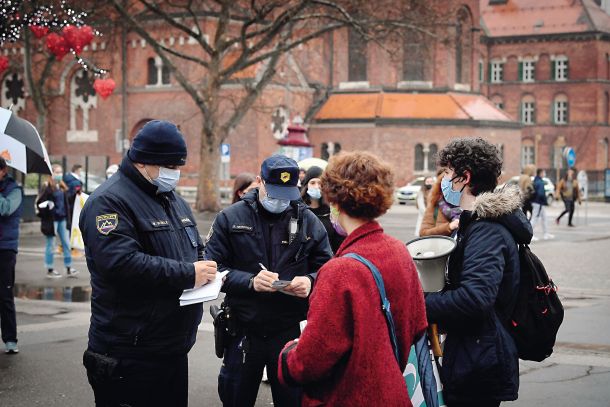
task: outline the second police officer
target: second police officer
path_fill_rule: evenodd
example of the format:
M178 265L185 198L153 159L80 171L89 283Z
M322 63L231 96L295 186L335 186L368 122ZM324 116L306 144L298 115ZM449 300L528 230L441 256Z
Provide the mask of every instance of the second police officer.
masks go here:
M229 270L222 287L226 294L225 302L237 327L236 334L226 339L222 366L219 376L219 394L224 406L254 407L264 367L267 367L274 405L281 407L300 405L300 390L281 386L277 379L277 359L284 344L300 335L299 321L306 319L308 300L318 269L333 256L325 228L313 212L301 201L298 186L299 167L295 161L282 155L273 155L262 163L260 176L256 177L261 186L247 194L238 202L221 212L216 218L207 238L206 257L217 262L219 271ZM273 284L279 280L290 281L290 285L280 289Z

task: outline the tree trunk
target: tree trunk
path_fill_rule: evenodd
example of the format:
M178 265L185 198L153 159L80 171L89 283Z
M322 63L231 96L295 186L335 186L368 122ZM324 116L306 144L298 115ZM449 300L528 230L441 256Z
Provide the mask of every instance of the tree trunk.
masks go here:
M46 113L47 115L46 109L42 108L38 113L36 120L37 122L36 127L41 138L41 140L46 141L45 137L46 133ZM47 148L49 147L47 143Z
M218 212L221 208L220 204L219 183L220 155L220 140L222 139L213 128L208 128L204 125L202 131L201 138L200 161L197 193L196 206L196 210L203 211Z

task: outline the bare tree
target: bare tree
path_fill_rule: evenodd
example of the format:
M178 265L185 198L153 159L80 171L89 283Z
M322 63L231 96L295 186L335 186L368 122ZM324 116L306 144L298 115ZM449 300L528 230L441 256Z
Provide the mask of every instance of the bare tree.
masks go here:
M383 47L391 33L406 29L417 30L432 34L433 21L440 13L429 0L247 0L112 0L114 7L122 19L153 48L179 84L192 99L202 115L200 165L196 209L214 211L219 209L218 179L220 156L220 145L240 122L275 75L281 57L295 48L336 30L348 27L356 30L368 40L375 40ZM194 51L189 53L166 45L152 34L151 25L153 21L161 21L197 43ZM243 89L227 112L226 106L221 106L222 85L230 82L237 74L255 66L259 71L255 81L243 82ZM212 21L215 29L209 40L202 28L202 21ZM194 68L205 70L203 80L192 80L189 74Z

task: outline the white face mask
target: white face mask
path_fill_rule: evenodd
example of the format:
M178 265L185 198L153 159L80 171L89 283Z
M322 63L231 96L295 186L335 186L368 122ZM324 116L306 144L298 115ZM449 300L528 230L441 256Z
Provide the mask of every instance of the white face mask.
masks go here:
M157 191L160 193L168 192L174 190L180 178L180 170L176 169L172 169L164 167L159 167L159 176L156 178L151 180L152 184L158 187Z

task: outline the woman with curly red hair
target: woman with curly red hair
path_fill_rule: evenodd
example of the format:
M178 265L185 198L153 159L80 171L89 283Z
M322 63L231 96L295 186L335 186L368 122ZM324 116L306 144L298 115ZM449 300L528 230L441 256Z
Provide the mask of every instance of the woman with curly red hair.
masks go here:
M331 208L331 217L335 230L347 236L334 257L320 269L310 300L307 326L298 341L288 342L279 359L278 373L280 380L289 385L303 386L302 406L325 405L344 405L348 399L350 405L411 406L402 372L406 366L411 345L424 331L427 326L423 295L414 264L403 243L387 235L375 219L384 214L392 205L394 186L392 169L375 156L365 152L340 153L331 159L321 179L324 198ZM344 256L351 253L365 258L378 269L382 277L394 320L399 352L399 362L395 357L384 315L380 306L380 295L370 269L358 260Z

